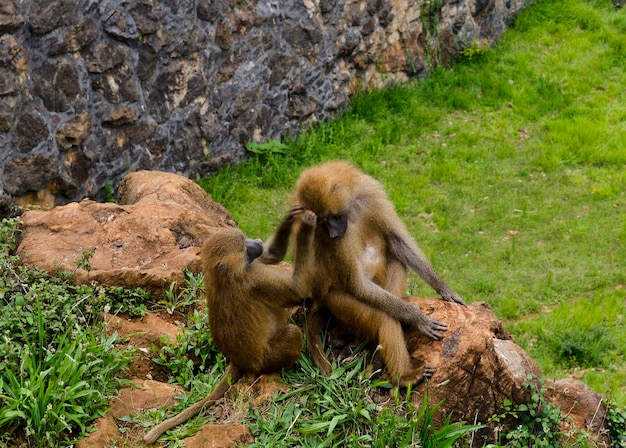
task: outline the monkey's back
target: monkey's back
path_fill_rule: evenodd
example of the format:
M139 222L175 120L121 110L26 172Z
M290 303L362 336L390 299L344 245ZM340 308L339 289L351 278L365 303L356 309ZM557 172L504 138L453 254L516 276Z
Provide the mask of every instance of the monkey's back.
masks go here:
M268 317L266 308L263 302L255 300L248 282L243 278L230 282L221 282L219 289L211 291L207 290L207 296L209 307L209 327L214 341L219 350L227 357L229 361L245 372L258 372L261 367L262 357L268 348L268 343L271 329L268 325Z

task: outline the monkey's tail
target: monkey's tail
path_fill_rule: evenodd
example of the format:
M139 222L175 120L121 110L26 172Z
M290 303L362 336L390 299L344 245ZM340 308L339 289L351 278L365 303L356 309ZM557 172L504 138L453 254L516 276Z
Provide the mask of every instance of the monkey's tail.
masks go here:
M236 383L240 379L242 375L238 368L232 364L229 364L221 380L212 392L207 396L181 412L175 416L164 421L153 428L144 436L144 442L148 444L152 444L165 432L185 422L200 412L204 408L214 404L223 397L231 385Z

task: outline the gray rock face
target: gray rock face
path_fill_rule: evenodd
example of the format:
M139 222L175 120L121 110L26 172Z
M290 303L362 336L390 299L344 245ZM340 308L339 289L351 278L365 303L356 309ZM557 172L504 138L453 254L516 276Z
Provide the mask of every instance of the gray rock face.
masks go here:
M226 163L234 163L246 157L245 144L277 138L327 118L346 105L356 90L424 76L435 63L452 61L460 48L479 40L495 41L511 18L531 0L466 0L433 2L400 0L341 1L305 0L295 2L203 0L150 2L143 0L35 0L31 2L0 1L0 193L20 203L37 202L62 204L86 198L103 199L107 182L116 186L126 172L144 169L163 170L191 177L206 175ZM31 165L37 160L37 169L21 170L19 183L15 183L16 167ZM47 173L42 187L42 171Z

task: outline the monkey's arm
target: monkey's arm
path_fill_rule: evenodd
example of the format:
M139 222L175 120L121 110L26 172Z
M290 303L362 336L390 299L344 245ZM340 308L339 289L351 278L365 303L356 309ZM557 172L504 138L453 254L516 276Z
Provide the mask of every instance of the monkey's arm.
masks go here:
M366 278L361 272L357 275L353 275L349 278L344 279L344 283L346 290L359 300L384 312L401 323L417 329L433 339L439 340L443 338L442 332L448 329L448 325L437 320L423 313L416 304L409 303L390 293Z
M148 444L152 444L165 432L185 422L197 414L205 407L213 404L224 396L230 385L235 383L241 378L241 374L238 368L230 363L223 377L213 391L207 396L184 410L175 416L169 419L164 421L150 430L144 437L144 441Z
M311 286L313 266L313 243L314 233L317 222L317 215L309 210L305 210L301 217L301 224L297 234L296 249L292 279L296 288L300 291L300 295L304 298L311 296Z
M443 279L438 276L425 256L417 246L409 239L401 236L394 232L390 232L387 237L390 252L399 260L419 275L425 281L445 300L463 305L466 305L462 298L455 292L447 286Z
M261 263L254 263L254 270L263 271L253 275L265 280L256 284L255 288L259 293L258 300L279 301L282 306L302 305L302 300L311 296L311 272L313 268L313 257L312 253L313 237L317 220L317 215L308 209L302 215L302 221L297 236L295 257L293 271L291 275Z
M301 205L296 203L292 205L276 231L264 245L264 249L260 259L263 263L270 264L275 264L283 260L285 257L288 247L293 225L297 216L305 210Z

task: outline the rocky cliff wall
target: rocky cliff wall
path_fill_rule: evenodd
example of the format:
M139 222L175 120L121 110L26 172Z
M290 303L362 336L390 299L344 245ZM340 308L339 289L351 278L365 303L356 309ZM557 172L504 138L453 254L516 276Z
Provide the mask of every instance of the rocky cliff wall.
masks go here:
M492 42L504 31L506 23L531 0L160 0L0 0L0 210L13 202L59 204L88 197L103 199L107 184L115 186L126 172L142 169L158 169L193 177L205 175L224 165L246 158L245 143L278 138L331 116L346 105L355 91L424 76L433 63L451 60L460 49L475 42Z

